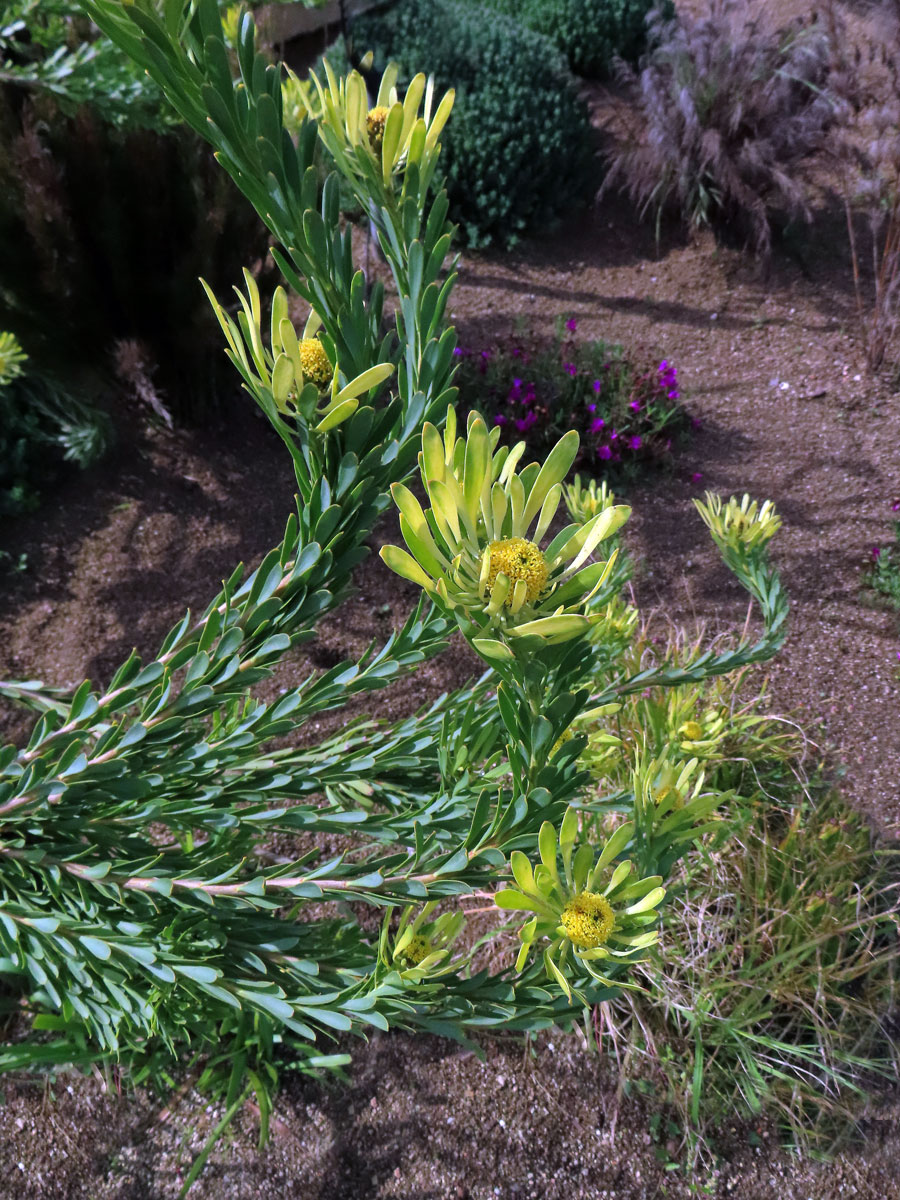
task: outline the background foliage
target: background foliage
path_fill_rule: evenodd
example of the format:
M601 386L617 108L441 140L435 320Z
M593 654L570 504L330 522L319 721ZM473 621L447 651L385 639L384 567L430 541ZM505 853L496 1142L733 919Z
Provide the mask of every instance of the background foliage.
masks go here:
M596 78L609 77L617 57L632 62L637 60L647 43L647 17L654 5L654 0L532 0L488 0L488 6L514 18L524 25L549 38L563 52L575 74ZM665 16L670 18L674 11L672 3L664 3L662 7Z
M40 487L52 478L61 460L71 461L86 468L99 459L107 447L111 434L108 418L85 394L27 366L27 357L12 334L0 332L0 515L15 515L34 507L38 501Z
M772 14L759 12L748 0L709 0L708 8L698 15L680 14L672 21L656 9L651 18L651 47L638 73L623 65L621 75L636 91L639 109L638 119L610 156L611 168L603 187L621 184L642 210L660 216L668 209L692 226L728 221L762 256L770 253L772 220L808 215L808 202L801 172L803 163L822 143L839 110L838 97L827 88L833 46L823 25L797 21L779 29Z
M361 54L374 49L376 78L389 59L397 61L407 79L419 70L434 75L438 88L455 87L457 94L453 121L444 134L442 163L452 216L469 245L511 244L526 231L540 232L589 195L592 184L590 122L564 58L545 37L500 14L485 22L481 6L457 0L438 5L425 0L401 0L383 13L366 14L352 23L353 46ZM339 73L348 65L340 42L327 53Z
M234 388L219 349L217 327L197 280L202 273L219 289L237 278L243 265L261 265L268 249L265 229L215 164L207 147L182 125L157 84L87 20L79 5L58 0L46 5L26 0L4 15L5 34L0 40L0 168L6 181L0 197L0 325L16 333L35 362L71 389L87 368L109 383L115 373L136 402L152 394L156 410L196 417Z
M174 115L165 100L163 91L123 51L93 27L75 0L12 0L4 6L0 28L0 83L18 95L51 95L63 112L71 116L86 104L104 121L121 128L146 128L161 132L172 126Z

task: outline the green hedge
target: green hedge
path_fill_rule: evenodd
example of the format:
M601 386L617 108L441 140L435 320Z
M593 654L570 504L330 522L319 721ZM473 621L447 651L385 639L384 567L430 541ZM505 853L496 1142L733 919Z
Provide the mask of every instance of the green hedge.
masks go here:
M510 245L525 231L540 232L592 191L590 118L563 57L545 37L500 14L492 14L487 21L481 7L460 1L437 5L431 0L403 0L384 14L368 14L355 22L351 33L357 50L374 49L376 70L380 72L389 59L397 60L408 77L420 70L435 76L438 91L452 85L458 91L454 112L442 138L451 214L471 246L494 241ZM338 71L346 65L346 51L339 43L327 54Z

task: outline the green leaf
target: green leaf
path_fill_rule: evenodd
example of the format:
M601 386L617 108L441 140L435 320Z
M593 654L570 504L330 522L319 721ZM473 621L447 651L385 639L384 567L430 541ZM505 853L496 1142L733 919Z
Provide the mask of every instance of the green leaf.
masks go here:
M625 822L615 830L608 840L594 868L592 875L592 885L597 882L603 869L620 854L629 843L634 833L635 827L633 822Z
M540 827L538 843L541 860L559 890L563 891L557 867L557 833L550 821L544 821Z
M525 892L533 892L535 888L533 869L527 856L519 850L513 850L510 856L510 867L517 884Z
M642 913L657 907L664 898L666 894L666 889L662 887L656 887L645 896L634 904L625 909L627 914L633 914Z
M524 513L523 526L526 530L538 514L551 488L565 479L577 456L579 445L579 434L574 430L569 430L555 445L542 466L528 495Z
M387 545L381 548L379 555L385 563L393 572L410 581L417 584L430 594L433 592L434 586L433 582L415 560L405 551L398 547Z
M104 941L89 935L81 935L79 938L80 943L95 957L103 961L108 960L111 956L111 950L109 945Z
M191 979L199 983L214 983L222 977L222 972L214 968L202 965L181 963L171 963L176 973Z
M473 525L477 522L483 494L489 481L491 449L487 428L480 418L472 422L468 430L465 451L463 493L470 520Z
M576 614L561 614L537 619L512 627L508 630L510 635L518 637L535 636L545 638L570 638L584 632L590 627L590 623L586 617Z
M506 662L514 659L513 652L503 643L494 639L482 638L473 638L471 643L474 649L485 658L492 661Z
M571 1003L572 992L568 981L551 957L549 951L544 950L543 961L548 974L555 980L562 989Z
M497 907L506 910L519 910L536 911L537 902L517 891L510 889L501 889L494 894L494 901Z

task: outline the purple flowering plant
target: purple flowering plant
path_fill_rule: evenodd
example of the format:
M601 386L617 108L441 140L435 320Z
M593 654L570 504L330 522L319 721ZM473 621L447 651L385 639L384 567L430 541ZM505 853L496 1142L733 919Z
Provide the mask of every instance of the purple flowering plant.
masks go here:
M872 545L869 551L870 567L863 577L863 586L870 589L885 601L890 606L900 609L900 520L894 520L894 545Z
M553 339L543 339L520 331L488 346L461 344L457 354L459 369L456 378L463 405L480 410L489 424L499 425L507 442L525 439L536 456L546 453L567 430L576 429L582 440L576 467L628 471L641 462L659 461L668 454L674 435L687 429L689 421L682 404L678 368L672 360L644 348L628 353L622 346L578 338L578 319L559 317Z

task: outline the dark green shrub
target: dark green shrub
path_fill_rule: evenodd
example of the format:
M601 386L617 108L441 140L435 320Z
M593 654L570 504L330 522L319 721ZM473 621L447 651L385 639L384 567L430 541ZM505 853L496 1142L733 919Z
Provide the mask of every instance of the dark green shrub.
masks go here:
M655 0L488 0L485 5L516 19L523 25L548 37L567 58L573 71L588 77L607 77L611 72L614 59L618 57L630 61L636 60L645 47L647 40L646 18ZM666 16L672 15L672 6L665 3Z
M437 91L452 86L458 92L452 118L441 136L451 214L471 245L514 242L524 231L538 232L590 192L590 124L587 109L576 93L574 80L559 52L542 36L499 14L486 21L480 7L456 0L439 5L427 0L403 0L386 13L366 15L353 23L353 41L358 50L374 49L377 72L392 58L409 77L420 70L435 76ZM337 70L343 69L345 52L339 44L327 56Z

